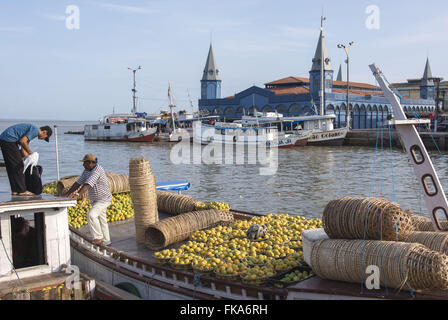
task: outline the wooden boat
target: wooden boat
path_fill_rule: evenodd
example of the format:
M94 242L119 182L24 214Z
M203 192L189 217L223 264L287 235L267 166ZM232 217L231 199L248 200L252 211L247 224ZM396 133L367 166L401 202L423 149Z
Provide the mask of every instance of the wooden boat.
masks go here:
M110 247L98 246L93 245L86 235L85 230L70 230L72 253L74 260L82 269L103 281L132 283L134 287L144 299L207 299L260 300L264 299L275 300L364 300L377 299L424 300L433 299L448 300L448 292L436 290L421 292L390 292L382 290L375 290L363 291L361 284L353 284L323 279L315 276L285 288L278 288L268 285L252 285L233 280L224 280L186 270L181 270L156 262L153 258L153 252L144 246L136 244L134 228L134 224L129 221L124 223L112 225L110 229L111 233L112 243ZM447 200L425 148L414 127L417 122L399 118L392 123L398 126L404 135L403 139L405 144L412 143L407 150L416 169L416 173L421 179L423 189L426 193L425 201L432 214L434 225L440 228L440 224L436 215L436 210L443 211L448 219ZM371 66L387 97L391 98L394 107L399 106L399 101L387 87L376 66ZM249 219L257 214L231 210L235 219ZM425 177L431 177L436 191L432 194ZM164 219L164 212L159 212L159 218ZM398 116L403 115L397 110Z
M128 141L133 142L154 142L156 135L157 128L148 128L144 130L138 130L129 134L128 137Z
M256 116L243 116L239 123L248 125L261 124L272 124L277 125L279 132L284 132L287 134L296 134L302 132L311 132L311 137L307 140L307 145L312 146L341 146L344 142L348 129L346 128L335 129L333 122L336 117L335 115L313 115L297 117L283 117L283 115L278 113L256 113Z
M253 146L271 148L292 148L295 146L302 146L306 144L312 133L307 132L289 134L279 133L277 127L273 126L244 126L239 123L224 123L218 122L213 125L204 124L198 121L194 125L194 134L193 141L202 145L213 144L227 145L244 146Z
M84 132L84 137L86 141L119 141L142 142L153 142L156 135L156 129L152 126L151 122L142 117L137 116L139 115L117 115L113 114L104 117L99 123L95 124L85 125Z

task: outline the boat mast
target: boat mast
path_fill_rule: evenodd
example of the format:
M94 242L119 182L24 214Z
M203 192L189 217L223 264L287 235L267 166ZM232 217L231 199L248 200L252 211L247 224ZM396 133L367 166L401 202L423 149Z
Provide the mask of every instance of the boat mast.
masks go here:
M174 109L175 107L171 93L171 90L170 85L169 83L168 94L169 100L170 104L169 104L171 115L173 130L174 133L176 126L175 128L175 123L173 111L173 107Z
M136 98L137 100L136 94L137 90L136 89L136 71L137 71L143 68L140 66L139 65L137 69L133 69L129 67L127 68L133 72L133 89L131 89L133 93L133 107L132 111L133 115L135 115L137 111L136 104Z
M324 33L323 35L324 29L324 22L326 19L323 15L321 18L321 40L320 38L321 46L321 78L320 103L320 114L324 116L324 102L325 104L324 97L325 91L324 72L324 62L325 64L324 58L323 41Z
M395 125L408 155L414 167L415 174L423 190L424 199L429 214L434 224L435 230L442 231L448 231L443 229L439 221L441 213L448 219L448 202L444 191L429 155L415 126L421 124L430 124L430 120L420 119L412 120L408 120L404 112L398 97L387 83L387 81L379 68L374 63L370 67L386 98L392 107L395 120L388 121L390 125Z

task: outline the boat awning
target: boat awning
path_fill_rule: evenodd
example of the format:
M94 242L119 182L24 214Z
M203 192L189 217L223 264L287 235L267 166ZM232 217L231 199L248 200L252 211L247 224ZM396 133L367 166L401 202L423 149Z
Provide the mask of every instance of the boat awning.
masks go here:
M190 183L186 181L180 180L176 180L172 181L167 181L157 182L156 185L156 190L167 191L184 191L189 189L190 187Z

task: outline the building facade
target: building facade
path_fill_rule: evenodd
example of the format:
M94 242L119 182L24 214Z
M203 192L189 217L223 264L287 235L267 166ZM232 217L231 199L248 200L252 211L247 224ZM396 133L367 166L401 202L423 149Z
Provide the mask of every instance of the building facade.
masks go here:
M221 79L219 79L212 46L210 48L201 84L202 90L198 108L204 113L220 116L223 120L231 120L240 119L244 115L252 114L256 111L263 112L277 112L287 116L299 116L319 114L320 106L321 75L322 65L324 66L324 92L323 105L324 114L336 114L335 127L346 127L347 103L347 84L342 78L341 67L337 80L333 80L334 74L329 56L323 31L321 31L311 69L309 73L309 78L290 77L267 83L264 88L254 86L240 92L231 97L221 98ZM351 129L362 129L377 128L381 122L386 120L391 111L391 106L383 94L380 87L364 83L350 82L349 88L350 116ZM421 84L427 94L422 97L401 96L401 102L407 114L413 116L416 112L419 117L427 117L435 110L434 91L434 82L428 81Z
M400 94L414 98L429 99L427 98L435 99L437 95L437 86L439 90L439 110L443 113L447 113L448 93L448 81L440 81L440 83L436 84L433 77L430 65L429 58L426 63L425 70L422 79L410 79L405 83L393 83L392 85ZM442 78L439 79L443 80Z

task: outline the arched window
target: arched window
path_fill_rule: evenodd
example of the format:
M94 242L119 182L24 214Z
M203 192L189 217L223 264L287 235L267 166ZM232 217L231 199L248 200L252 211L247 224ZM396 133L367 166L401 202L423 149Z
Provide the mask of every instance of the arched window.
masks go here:
M242 106L241 105L238 109L237 107L236 114L238 115L242 115L246 113L245 110L246 109Z
M290 106L289 111L290 115L297 116L301 115L300 114L300 106L298 104L294 104Z
M252 106L249 110L249 114L252 115L256 114L255 113L255 112L259 112L259 111L258 107L254 106Z
M359 129L365 129L367 126L367 109L365 105L361 105L360 110L360 122Z
M278 113L283 114L289 113L288 112L288 110L286 106L284 105L278 105L276 109Z
M314 114L314 112L311 107L307 106L305 106L303 110L304 115L310 115Z
M359 129L360 127L360 108L358 104L355 104L353 111L353 120L351 124L352 129Z
M272 112L274 111L272 107L268 105L267 105L263 107L262 112L268 113L266 112Z
M222 115L223 113L222 109L219 107L217 107L215 108L213 113L217 115Z
M234 114L234 108L232 107L227 107L224 112L225 115L230 115Z
M340 127L346 127L346 123L347 109L346 105L343 102L340 107L339 116L339 123Z

